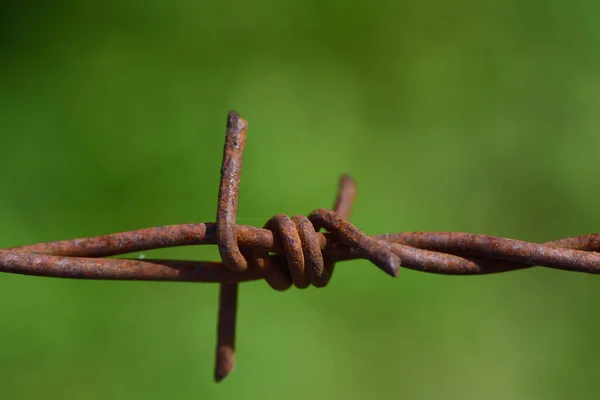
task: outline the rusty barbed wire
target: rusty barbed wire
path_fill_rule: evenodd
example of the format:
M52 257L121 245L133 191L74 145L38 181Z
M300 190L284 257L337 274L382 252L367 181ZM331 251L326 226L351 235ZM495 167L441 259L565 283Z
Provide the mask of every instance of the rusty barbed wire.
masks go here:
M384 272L395 278L400 267L431 273L454 275L476 275L514 271L539 266L575 272L600 273L600 234L590 234L551 241L541 244L486 235L455 232L408 232L368 236L348 221L356 193L356 184L348 174L341 177L333 210L318 209L306 216L275 215L261 228L235 224L244 147L246 139L247 122L234 112L229 112L218 199L216 222L185 224L155 227L92 237L27 245L0 250L0 272L49 277L80 279L195 282L220 283L215 380L220 381L230 373L235 363L235 330L239 283L263 279L275 290L285 290L293 285L298 288L327 286L336 262L361 258L369 260ZM222 261L200 261L149 259L105 258L119 255L156 249L192 245L217 245Z

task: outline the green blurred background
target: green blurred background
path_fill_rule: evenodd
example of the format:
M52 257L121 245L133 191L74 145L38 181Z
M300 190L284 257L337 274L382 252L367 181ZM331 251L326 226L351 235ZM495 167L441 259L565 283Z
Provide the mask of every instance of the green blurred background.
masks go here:
M359 192L352 221L369 234L417 230L467 231L541 241L598 231L600 92L600 7L595 1L335 1L126 1L2 2L0 22L0 139L2 180L0 246L4 247L167 224L214 220L226 115L233 108L250 122L237 222L259 226L275 213L303 214L332 204L339 174L347 171L358 180ZM483 277L443 277L405 270L394 281L363 260L341 264L329 288L274 292L263 282L243 284L240 298L237 370L219 386L212 382L216 325L217 285L74 281L7 275L0 276L0 399L231 399L360 399L364 398L449 399L539 399L594 398L600 388L598 324L600 277L540 269ZM193 247L150 252L146 256L217 260L217 249Z

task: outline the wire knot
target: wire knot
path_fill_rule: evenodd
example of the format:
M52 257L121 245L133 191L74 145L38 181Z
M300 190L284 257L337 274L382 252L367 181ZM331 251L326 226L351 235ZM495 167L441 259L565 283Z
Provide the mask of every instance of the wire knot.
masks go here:
M325 287L330 280L334 264L331 260L325 261L315 226L306 216L299 215L291 218L287 215L278 214L267 221L263 228L271 231L275 241L279 242L284 252L284 255L271 255L267 252L254 250L255 267L264 272L264 277L266 281L273 289L282 291L288 289L292 284L296 287L302 289L312 285L316 287Z
M308 217L302 215L291 217L284 214L279 214L273 217L264 225L264 229L271 231L275 240L280 244L284 254L271 255L267 252L255 250L252 252L250 264L262 272L267 283L273 288L280 291L288 289L292 284L296 287L302 289L312 285L316 287L323 287L327 285L331 278L335 264L332 258L322 254L327 244L317 233L323 226L331 233L330 237L337 239L343 244L354 248L366 258L371 260L380 268L392 276L396 276L400 265L400 261L397 255L385 243L372 239L345 220L336 212L324 209L314 210Z

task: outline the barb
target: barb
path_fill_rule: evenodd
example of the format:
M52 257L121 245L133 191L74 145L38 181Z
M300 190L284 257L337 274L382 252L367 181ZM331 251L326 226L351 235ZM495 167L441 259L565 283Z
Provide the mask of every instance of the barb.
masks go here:
M248 268L247 261L239 250L235 229L243 154L246 138L247 123L236 113L232 111L228 116L226 138L222 164L217 213L217 244L224 265L231 270L242 272ZM217 346L214 378L218 383L227 376L233 369L235 365L235 338L238 290L238 283L222 283L220 287L217 338Z
M219 381L229 374L234 366L235 326L238 295L238 283L255 280L264 280L275 290L285 290L293 285L298 288L323 287L329 282L336 262L361 258L369 260L388 275L396 277L400 266L424 272L452 275L476 275L514 271L539 266L575 272L600 273L600 234L591 234L557 240L540 244L485 235L451 232L408 232L371 236L366 235L348 221L356 193L355 182L348 174L341 177L333 211L319 208L306 216L275 215L261 228L235 224L243 152L246 138L247 122L232 111L228 118L217 210L217 222L162 226L93 237L27 245L0 250L0 272L51 277L78 279L199 282L220 283L218 335L215 372L215 380ZM149 259L105 258L130 253L162 248L194 245L218 245L222 262Z

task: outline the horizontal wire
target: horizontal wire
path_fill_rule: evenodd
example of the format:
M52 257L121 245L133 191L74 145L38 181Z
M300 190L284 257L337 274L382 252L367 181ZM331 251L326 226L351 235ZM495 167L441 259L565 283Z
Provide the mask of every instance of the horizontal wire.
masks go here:
M154 227L86 238L41 243L0 250L0 272L81 279L185 281L194 282L242 282L264 278L259 271L234 272L224 268L222 262L173 260L99 259L105 257L163 248L197 245L212 245L217 243L215 223L198 223ZM541 244L483 235L453 232L405 232L401 233L370 236L376 240L386 242L400 259L403 267L430 273L458 275L485 274L518 270L536 265L576 272L600 273L600 254L594 253L600 249L600 234L591 234L557 240ZM236 225L236 235L241 247L282 254L283 250L269 230L243 225ZM334 262L362 258L356 250L335 241L331 234L317 233L320 247Z

